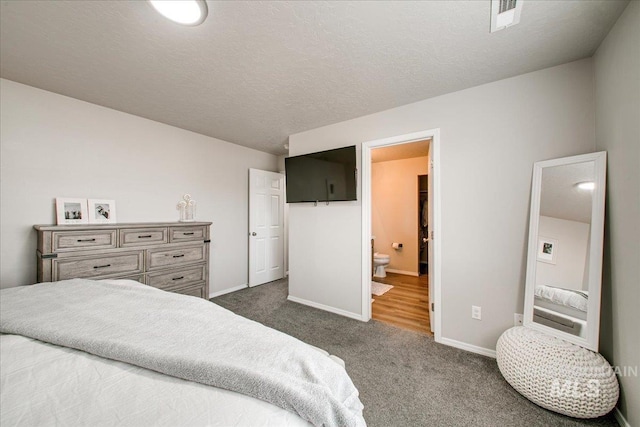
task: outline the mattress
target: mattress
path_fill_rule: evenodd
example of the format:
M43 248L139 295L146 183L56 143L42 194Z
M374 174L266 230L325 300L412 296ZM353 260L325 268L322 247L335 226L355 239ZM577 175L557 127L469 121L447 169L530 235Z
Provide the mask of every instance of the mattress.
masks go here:
M534 301L534 306L536 307L545 309L577 319L584 320L586 321L587 317L587 313L583 311L570 307L561 304L557 304L553 302L543 299L536 297Z

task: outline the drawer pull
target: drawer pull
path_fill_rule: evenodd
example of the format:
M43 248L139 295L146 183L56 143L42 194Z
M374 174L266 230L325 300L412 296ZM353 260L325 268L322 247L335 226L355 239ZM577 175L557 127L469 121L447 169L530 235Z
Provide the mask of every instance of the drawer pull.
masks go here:
M173 255L173 258L180 258L186 256L183 254L179 254L181 255Z
M92 242L96 241L95 237L90 239L78 239L77 242Z
M151 235L139 235L138 237L139 239L146 238L150 238L153 236Z
M184 276L179 276L181 277L172 278L173 281L181 280L184 279Z
M187 236L188 235L193 235L196 233L192 232L183 232L183 235Z
M105 264L107 265L102 265L92 267L95 269L110 267L112 265L110 264Z

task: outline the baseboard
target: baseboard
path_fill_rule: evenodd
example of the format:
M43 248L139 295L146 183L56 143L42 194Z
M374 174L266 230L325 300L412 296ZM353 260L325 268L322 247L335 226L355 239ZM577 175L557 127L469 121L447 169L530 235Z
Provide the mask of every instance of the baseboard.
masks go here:
M625 418L620 411L618 407L615 407L613 413L615 418L618 423L621 427L631 427L627 420Z
M245 284L230 288L220 291L215 292L209 295L209 299L219 296L234 292L240 290L244 289L248 287L248 284Z
M362 320L362 315L335 308L330 306L306 300L296 297L289 295L287 298L287 300L322 310L354 319L358 320Z
M419 277L419 273L415 272L400 270L385 268L385 271L388 272L399 274L407 275L417 277Z
M474 353L490 357L496 359L496 351L462 342L455 340L442 337L439 342L446 345L468 351Z

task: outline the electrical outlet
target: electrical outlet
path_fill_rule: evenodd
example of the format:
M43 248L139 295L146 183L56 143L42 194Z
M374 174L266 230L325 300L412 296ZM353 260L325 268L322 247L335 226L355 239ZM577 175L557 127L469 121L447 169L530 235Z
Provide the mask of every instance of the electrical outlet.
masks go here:
M471 317L474 319L481 320L481 307L479 306L472 306L472 312Z
M514 316L514 326L522 326L523 324L523 314L515 313Z

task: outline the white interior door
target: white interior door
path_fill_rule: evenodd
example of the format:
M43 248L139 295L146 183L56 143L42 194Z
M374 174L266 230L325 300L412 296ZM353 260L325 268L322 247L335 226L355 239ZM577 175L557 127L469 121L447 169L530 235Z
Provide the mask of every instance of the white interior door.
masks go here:
M277 173L253 169L249 169L249 286L254 286L284 278L284 175Z
M434 164L433 159L433 141L429 142L428 167L428 194L427 196L428 210L428 274L430 327L431 331L434 332L434 277L435 277L433 273L435 264L434 262L435 246L437 243L434 238L433 225L434 227L434 196L433 173Z

